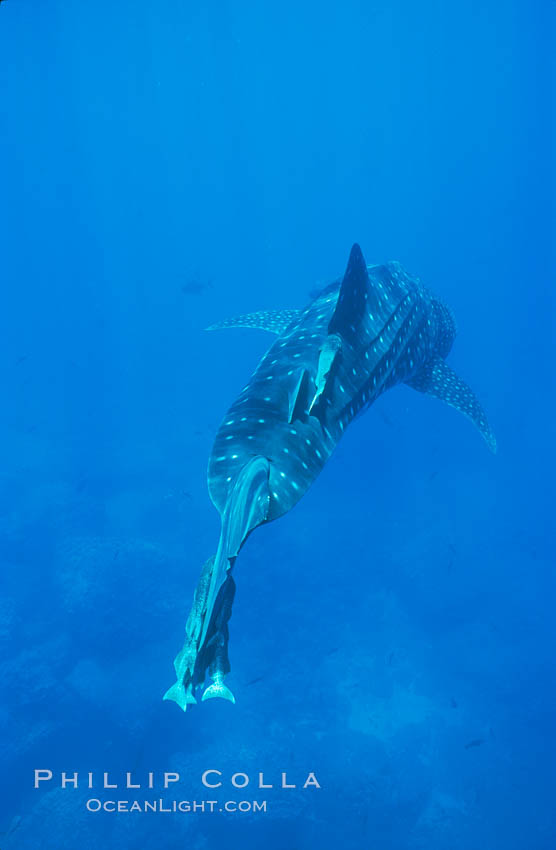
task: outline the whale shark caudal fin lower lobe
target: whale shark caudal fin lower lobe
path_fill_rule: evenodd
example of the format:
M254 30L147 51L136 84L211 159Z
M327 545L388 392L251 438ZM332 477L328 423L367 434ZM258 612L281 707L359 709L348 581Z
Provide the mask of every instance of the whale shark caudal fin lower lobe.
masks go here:
M283 333L293 321L298 320L301 315L302 311L294 309L285 310L261 311L239 315L239 316L226 319L208 326L205 330L214 330L238 327L247 327L261 329L279 335Z
M419 391L444 401L471 419L482 434L490 450L495 454L497 448L496 439L489 425L484 411L472 391L440 357L433 357L417 375L406 381L407 385Z

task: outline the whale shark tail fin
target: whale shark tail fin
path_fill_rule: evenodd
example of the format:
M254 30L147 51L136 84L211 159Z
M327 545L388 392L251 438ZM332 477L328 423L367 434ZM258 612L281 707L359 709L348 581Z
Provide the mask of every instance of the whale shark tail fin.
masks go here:
M244 465L231 488L222 515L222 527L217 553L206 561L203 567L186 626L186 640L174 663L177 681L165 694L164 699L174 701L185 711L188 705L196 702L193 695L197 687L202 686L208 671L213 681L203 694L202 700L219 697L235 703L234 695L223 683L223 678L230 670L227 652L228 634L227 622L230 618L235 589L230 570L246 538L257 526L268 520L270 500L270 464L266 457L255 455Z
M270 489L269 485L270 465L266 457L255 455L242 468L229 492L225 507L222 513L222 525L218 549L211 570L210 580L206 596L204 618L199 640L199 646L204 642L210 625L212 614L219 590L223 586L229 571L244 542L253 529L267 520L270 501Z
M235 697L229 688L224 684L222 680L217 680L207 687L202 696L202 701L214 698L221 698L229 701L235 705Z
M497 446L496 439L488 423L485 412L472 391L464 381L439 357L433 357L419 373L405 383L415 389L444 401L470 418L481 433L491 451L496 454Z
M187 706L191 704L196 704L196 699L190 691L186 691L186 689L182 682L177 682L169 688L163 696L163 700L168 700L176 702L183 710L184 712L187 710Z

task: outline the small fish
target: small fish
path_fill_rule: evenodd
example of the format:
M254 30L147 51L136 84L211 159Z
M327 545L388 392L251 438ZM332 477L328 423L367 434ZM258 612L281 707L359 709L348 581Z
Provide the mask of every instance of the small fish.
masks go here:
M456 708L458 707L458 704L454 697L451 697L450 703L451 707L455 709Z
M82 492L86 489L88 485L88 481L86 477L82 477L76 482L75 489L77 493L81 493Z
M17 366L24 362L28 359L29 355L26 354L21 356L16 360L15 365ZM1 0L0 0L1 3L3 1Z
M481 738L477 738L471 740L465 744L464 748L467 750L472 748L481 746L485 741Z
M212 281L194 278L182 284L180 288L182 293L188 295L199 295L212 288Z
M331 649L324 653L325 656L329 656L337 652L339 648L340 647L335 647Z
M261 675L253 679L246 683L246 686L249 686L257 683L261 681L264 677L265 676Z
M383 421L388 427L394 427L394 424L384 411L380 411L379 414L380 417Z

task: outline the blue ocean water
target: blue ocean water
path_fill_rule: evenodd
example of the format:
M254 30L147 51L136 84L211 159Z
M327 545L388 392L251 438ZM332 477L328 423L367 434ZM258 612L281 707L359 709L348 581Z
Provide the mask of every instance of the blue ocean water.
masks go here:
M3 397L0 482L1 646L2 850L112 848L370 848L374 850L553 850L556 844L554 563L551 502L554 467L553 143L552 59L554 4L547 2L411 3L407 0L331 3L184 2L95 4L6 0L0 4L0 253L4 295L0 326ZM472 425L455 411L406 387L394 388L353 424L315 485L290 515L253 533L237 561L228 680L238 702L209 701L183 713L160 698L174 678L172 665L201 565L216 548L220 522L206 491L206 464L220 420L269 345L268 335L256 330L203 331L213 321L251 310L304 307L312 292L343 273L352 242L359 241L369 264L396 258L452 307L460 330L449 361L481 399L499 441L492 457ZM267 812L92 813L85 806L89 799L268 801ZM129 770L140 791L99 789L103 771L120 784ZM206 769L221 770L223 787L209 792L200 781ZM79 788L60 788L60 772L79 773ZM52 780L33 789L34 769L52 770ZM163 771L180 773L180 782L161 790ZM229 784L234 772L250 776L246 789ZM311 770L322 787L300 788ZM279 789L283 771L295 789ZM260 771L271 790L257 788Z

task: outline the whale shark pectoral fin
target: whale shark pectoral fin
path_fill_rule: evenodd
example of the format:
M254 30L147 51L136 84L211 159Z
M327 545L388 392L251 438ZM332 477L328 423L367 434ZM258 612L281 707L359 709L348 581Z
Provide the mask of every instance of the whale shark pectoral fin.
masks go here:
M358 328L366 312L369 293L369 279L366 264L359 246L356 242L352 248L345 273L341 284L337 302L332 316L329 323L328 328L330 334L339 334L345 339L351 342L357 338Z
M262 311L244 314L215 323L207 327L206 330L215 330L236 327L243 327L256 328L280 335L296 320L301 316L302 310L292 309L288 310Z
M433 357L417 375L406 381L407 385L419 391L444 401L471 419L483 436L490 450L495 454L497 449L496 439L489 425L484 411L471 389L467 385L440 357Z

